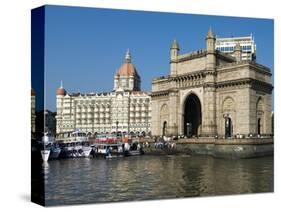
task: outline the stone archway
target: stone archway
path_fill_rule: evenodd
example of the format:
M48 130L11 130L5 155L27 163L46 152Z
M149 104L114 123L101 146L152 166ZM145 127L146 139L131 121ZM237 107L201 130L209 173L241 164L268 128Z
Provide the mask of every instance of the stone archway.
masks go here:
M257 126L256 125L257 130L257 134L259 135L263 134L264 128L264 115L263 102L261 97L259 97L257 102L256 106Z
M224 134L225 138L229 138L233 137L234 134L237 133L235 129L236 117L235 102L233 98L228 96L228 97L225 98L222 104L222 119L221 119L223 123L222 124L222 134ZM240 133L239 131L238 133Z
M199 136L200 132L199 128L200 128L202 121L202 114L201 103L197 95L196 95L192 93L186 97L184 104L184 108L183 110L184 114L183 131L185 136L190 137L195 136Z
M166 136L167 134L167 121L164 121L162 129L162 136Z
M232 122L231 118L227 116L226 118L225 116L225 138L229 138L232 137L232 133L233 131L232 126Z
M169 111L168 105L167 104L163 104L160 111L160 135L167 135L169 133L168 128Z
M257 134L260 135L261 133L261 118L258 118L257 125Z

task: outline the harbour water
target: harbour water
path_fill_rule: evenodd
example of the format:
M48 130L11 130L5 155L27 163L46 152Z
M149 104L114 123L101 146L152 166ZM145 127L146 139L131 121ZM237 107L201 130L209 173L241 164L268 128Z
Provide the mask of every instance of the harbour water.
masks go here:
M43 167L42 173L44 173L46 205L77 204L140 200L206 196L241 194L268 192L273 192L273 157L266 157L250 159L231 160L223 159L218 159L208 156L166 155L158 156L145 155L139 156L107 160L94 158L77 158L61 160L55 160L47 162Z

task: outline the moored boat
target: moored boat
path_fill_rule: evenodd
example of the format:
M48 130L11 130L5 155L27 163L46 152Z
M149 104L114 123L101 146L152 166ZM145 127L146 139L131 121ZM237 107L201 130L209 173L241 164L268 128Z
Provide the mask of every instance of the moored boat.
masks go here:
M138 140L132 140L128 139L125 143L124 148L124 155L127 156L133 156L140 155L144 154L143 148L141 144Z
M90 147L86 133L79 130L75 130L77 131L72 131L68 132L58 133L56 139L59 144L61 148L61 156L62 158L81 157L89 157L92 150L92 148Z
M40 153L41 153L41 157L44 162L48 161L50 155L51 149L51 144L54 140L54 136L53 138L48 132L45 132L44 135L40 141L38 141Z
M92 152L92 147L91 147L89 142L88 141L84 141L83 143L82 141L82 156L85 157L89 157L91 152Z
M41 156L43 161L46 162L48 161L50 153L50 149L45 149L41 150Z
M119 141L115 135L109 134L100 134L102 135L98 135L93 144L91 145L93 149L93 155L96 156L101 156L105 158L112 158L116 157L123 156L124 152L124 144L120 141Z
M50 154L49 158L52 159L57 159L59 157L61 150L61 149L58 144L54 142L54 143L51 144L50 150Z

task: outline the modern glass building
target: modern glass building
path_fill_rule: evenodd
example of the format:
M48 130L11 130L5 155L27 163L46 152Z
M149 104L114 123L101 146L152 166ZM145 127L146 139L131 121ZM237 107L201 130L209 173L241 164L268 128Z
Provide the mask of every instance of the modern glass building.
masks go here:
M237 37L221 38L217 37L216 40L215 48L221 52L229 54L232 56L234 56L234 47L235 47L237 43L241 46L242 52L242 60L250 60L255 61L256 59L256 45L254 41L254 39L252 35L248 36L242 37Z

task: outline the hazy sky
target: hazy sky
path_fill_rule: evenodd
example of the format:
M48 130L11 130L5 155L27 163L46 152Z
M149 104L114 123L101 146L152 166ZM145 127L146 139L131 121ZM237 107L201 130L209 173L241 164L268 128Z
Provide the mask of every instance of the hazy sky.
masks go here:
M45 13L45 60L47 88L46 105L49 110L56 111L56 90L60 85L60 81L63 80L64 87L69 93L78 91L82 93L93 92L104 92L113 90L113 79L116 71L124 61L125 52L129 47L132 57L132 61L141 77L143 90L150 91L152 78L169 74L169 50L172 40L176 38L180 46L180 52L184 53L205 48L205 37L210 25L217 37L244 36L253 34L257 47L257 62L267 66L273 71L273 20L265 19L242 18L179 14L174 13L144 12L120 10L96 9L92 8L47 6Z

